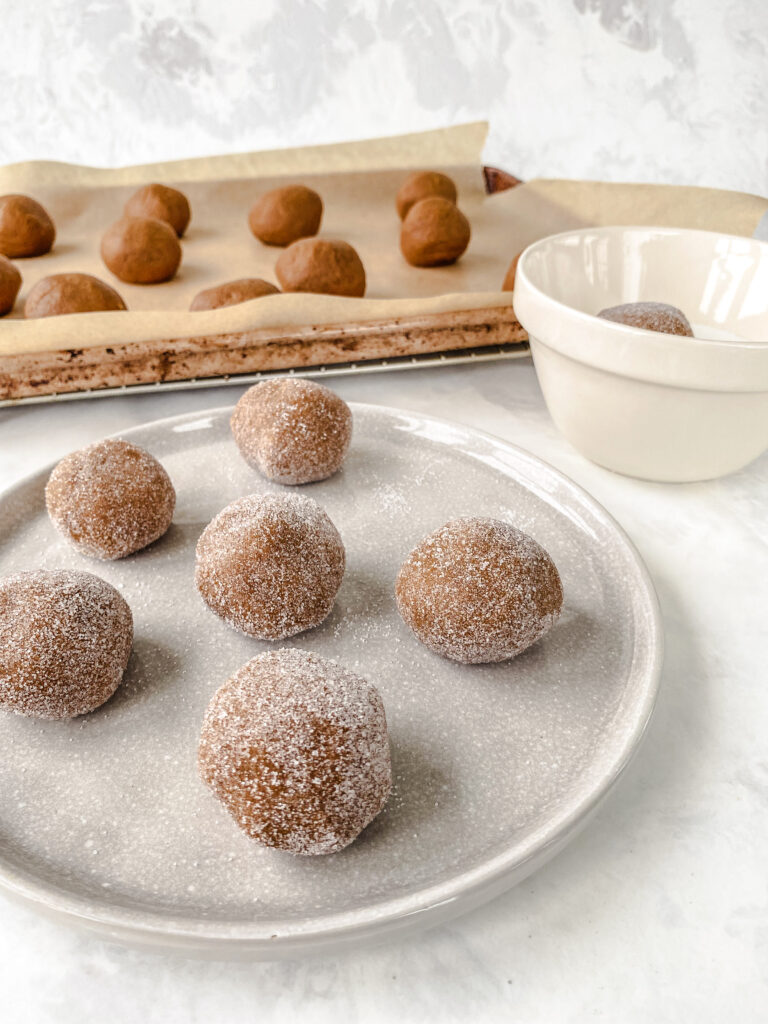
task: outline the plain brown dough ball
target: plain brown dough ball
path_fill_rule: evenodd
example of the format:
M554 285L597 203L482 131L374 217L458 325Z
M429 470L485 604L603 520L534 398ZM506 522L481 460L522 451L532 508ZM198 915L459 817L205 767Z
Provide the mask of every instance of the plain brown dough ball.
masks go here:
M126 306L121 297L110 285L91 275L79 273L62 273L43 278L34 285L27 296L24 308L25 318L37 318L86 312L126 310Z
M364 679L318 655L294 649L285 649L258 655L236 672L214 695L204 716L197 760L201 776L246 834L264 846L300 855L317 855L335 853L351 843L384 807L391 792L392 780L389 742L384 707L377 689Z
M52 248L56 235L54 223L45 208L35 200L25 195L10 194L0 197L0 253L11 258L33 257L45 254Z
M243 458L269 479L282 484L295 485L321 480L330 476L341 467L350 444L352 429L352 415L348 405L326 386L305 379L283 378L258 383L245 392L235 407L231 420L232 433Z
M124 216L151 218L163 221L169 224L179 238L183 236L188 226L191 216L190 206L187 197L180 190L158 183L152 183L144 186L132 195L126 203L124 209Z
M12 310L22 282L22 277L18 269L7 257L0 255L0 316L4 316Z
M279 289L268 281L258 278L242 278L205 289L196 294L190 305L190 311L202 311L235 305L272 294L279 294Z
M502 291L514 292L517 267L522 252L519 252L512 260L506 272L502 285Z
M330 613L344 573L345 551L339 533L323 509L311 499L299 495L255 494L240 499L225 507L208 525L199 539L196 554L196 584L201 595L210 608L234 628L260 639L281 640L319 625Z
M45 491L47 510L56 529L84 554L106 560L120 559L142 549L162 536L171 524L175 505L175 491L168 475L160 463L147 450L123 440L107 439L86 447L63 458L51 473Z
M366 278L364 267L356 250L346 242L306 238L293 243L278 258L275 270L283 291L321 293L355 297L361 297L365 294Z
M398 214L402 221L414 204L423 199L436 196L441 197L455 204L457 200L457 189L453 180L443 173L434 171L416 171L409 175L399 189L396 199L396 206Z
M248 219L251 232L263 243L275 246L286 246L299 239L316 235L320 226L323 210L322 198L315 191L302 185L292 185L275 189L260 196L251 208Z
M27 716L45 719L66 719L92 711L110 698L118 687L128 663L133 639L133 623L130 608L117 590L101 578L86 572L59 570L37 570L17 573L0 580L0 708Z
M440 197L433 197L418 201L410 209L402 224L400 242L403 255L411 265L419 267L431 267L452 264L463 254L469 243L471 232L469 221L453 202Z
M175 232L168 223L157 219L142 217L125 217L111 225L103 237L101 244L101 256L108 269L123 282L138 284L148 284L164 282L174 277L181 262L182 250Z
M396 599L400 614L419 639L436 654L464 663L498 662L516 656L546 633L560 614L563 594L559 574L550 556L534 539L508 524L491 518L469 517L452 520L425 538L410 554L399 571L396 583Z
M633 302L604 309L597 314L600 318L634 327L656 332L684 336L693 336L693 331L689 322L684 313L676 307L668 304L656 302Z

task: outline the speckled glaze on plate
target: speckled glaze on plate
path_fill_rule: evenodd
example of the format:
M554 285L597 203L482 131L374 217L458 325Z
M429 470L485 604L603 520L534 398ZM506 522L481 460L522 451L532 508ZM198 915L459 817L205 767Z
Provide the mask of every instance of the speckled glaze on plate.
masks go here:
M64 722L43 722L0 713L0 884L52 915L96 929L103 937L193 955L270 959L332 950L438 922L470 908L515 884L563 846L619 777L641 739L655 701L661 658L661 633L654 589L635 550L609 515L577 486L536 458L504 442L462 426L408 412L356 405L351 452L341 474L299 490L321 502L341 532L347 551L347 570L333 612L323 625L286 643L337 659L377 684L384 699L392 741L394 792L386 809L355 843L339 854L306 859L260 848L241 833L196 775L196 746L204 709L216 688L250 657L272 646L236 633L206 609L193 584L194 544L205 525L227 502L248 493L283 489L262 479L242 461L228 431L229 409L162 420L122 434L163 460L179 495L173 527L160 542L121 562L104 563L82 558L55 533L44 512L45 471L16 486L0 499L0 574L31 567L86 568L117 585L133 609L137 637L124 684L107 704L90 715ZM443 660L420 645L398 617L392 590L401 560L425 533L461 513L498 516L532 534L551 553L563 577L564 614L546 638L510 663L469 667Z

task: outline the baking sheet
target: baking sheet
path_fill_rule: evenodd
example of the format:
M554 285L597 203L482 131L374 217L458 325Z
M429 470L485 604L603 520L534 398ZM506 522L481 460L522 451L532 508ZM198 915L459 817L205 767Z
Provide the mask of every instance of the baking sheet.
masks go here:
M487 126L481 123L434 132L334 146L209 158L106 171L51 163L29 163L0 169L0 189L30 191L49 207L58 229L57 245L49 256L17 262L25 278L14 318L0 320L0 354L47 351L307 324L343 324L510 305L510 295L498 291L511 258L527 244L553 232L590 224L665 224L751 234L768 208L768 200L720 190L540 180L489 197L484 193L481 157ZM300 178L322 193L326 208L320 237L344 237L360 251L370 281L366 299L303 295L280 295L206 313L188 313L189 302L199 289L242 276L262 276L274 281L274 262L282 250L264 246L252 237L246 223L249 207L261 191ZM126 285L114 278L102 264L97 250L102 232L120 215L125 200L139 183L160 179L183 188L192 202L193 220L183 242L184 258L179 276L172 282L150 286ZM467 252L454 267L413 269L403 261L398 244L400 223L394 210L394 196L406 172L415 166L443 167L457 179L460 205L472 223L473 237ZM88 314L30 322L19 320L24 295L38 278L66 270L83 270L112 282L128 302L130 312Z

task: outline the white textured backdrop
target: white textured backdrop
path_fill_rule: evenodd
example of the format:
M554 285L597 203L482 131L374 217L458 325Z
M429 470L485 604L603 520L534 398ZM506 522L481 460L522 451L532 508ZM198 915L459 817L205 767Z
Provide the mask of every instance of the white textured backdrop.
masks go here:
M492 121L486 159L522 176L564 176L702 184L768 194L768 2L764 0L322 0L48 0L27 3L0 0L0 163L39 157L97 164L115 164L398 133L483 117Z

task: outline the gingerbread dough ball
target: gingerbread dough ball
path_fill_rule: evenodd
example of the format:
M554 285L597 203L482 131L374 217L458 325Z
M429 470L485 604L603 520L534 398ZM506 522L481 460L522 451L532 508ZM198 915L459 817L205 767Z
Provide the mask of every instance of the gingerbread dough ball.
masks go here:
M517 267L520 257L523 253L518 253L512 260L507 270L502 285L502 291L514 292Z
M306 238L293 243L278 258L275 269L283 291L321 293L355 297L361 297L365 294L366 278L364 267L355 249L346 242Z
M682 311L672 305L656 302L633 302L606 308L597 314L600 318L655 332L692 337L693 331L688 320Z
M24 195L10 194L0 197L0 253L10 258L33 257L45 254L52 248L56 235L55 226L49 214L36 200Z
M275 189L260 196L251 209L249 215L249 226L255 237L266 244L276 246L286 246L299 239L316 235L320 226L323 210L323 203L317 192L302 185L293 185Z
M17 296L22 282L22 277L16 266L6 257L0 254L0 317L12 311Z
M92 711L111 697L120 683L129 659L133 638L133 623L130 609L118 591L104 580L87 572L60 570L39 570L18 573L0 580L0 709L43 719L66 719Z
M116 439L106 439L68 455L57 464L48 481L45 494L48 513L56 529L84 554L106 560L123 558L145 547L163 535L171 524L175 503L175 491L166 471L149 452L131 443Z
M237 403L231 419L231 429L243 458L268 478L281 484L296 485L324 479L336 472L342 464L350 444L352 429L352 414L347 404L327 387L309 380L289 378L261 382L249 389Z
M533 538L503 522L489 518L467 517L449 522L425 538L407 557L396 580L396 601L402 618L429 649L447 658L466 663L498 662L516 656L545 634L560 614L563 594L559 574L550 556Z
M172 227L178 237L182 237L187 229L191 216L189 201L181 191L162 184L154 183L142 187L130 197L124 208L124 216L152 218L166 222Z
M108 269L122 281L135 284L149 284L167 281L174 277L181 262L182 250L175 232L168 223L156 219L141 217L124 217L109 228L101 240L101 256Z
M234 305L271 294L279 294L279 289L268 281L258 278L244 278L228 282L200 291L194 298L190 306L191 311L201 311Z
M245 833L264 846L302 855L330 854L347 847L382 810L391 792L392 776L386 718L381 696L373 685L339 665L320 656L293 648L261 654L247 663L217 691L206 710L197 757L201 776Z
M227 506L206 527L197 544L196 581L199 592L209 607L234 628L260 639L280 640L319 625L331 611L345 569L345 551L338 532L328 516L314 500L299 495L265 494L244 497Z
M404 219L413 205L423 199L436 196L441 197L455 204L457 200L457 188L452 179L446 175L435 171L417 171L408 176L398 191L396 199L396 207L400 220Z
M25 301L24 314L26 318L35 318L87 312L125 310L126 306L119 294L110 285L91 275L79 273L63 273L45 277L32 287Z
M469 222L454 203L440 196L419 200L410 209L402 224L400 242L403 255L411 265L419 267L431 267L452 264L461 256L468 246L471 232Z

